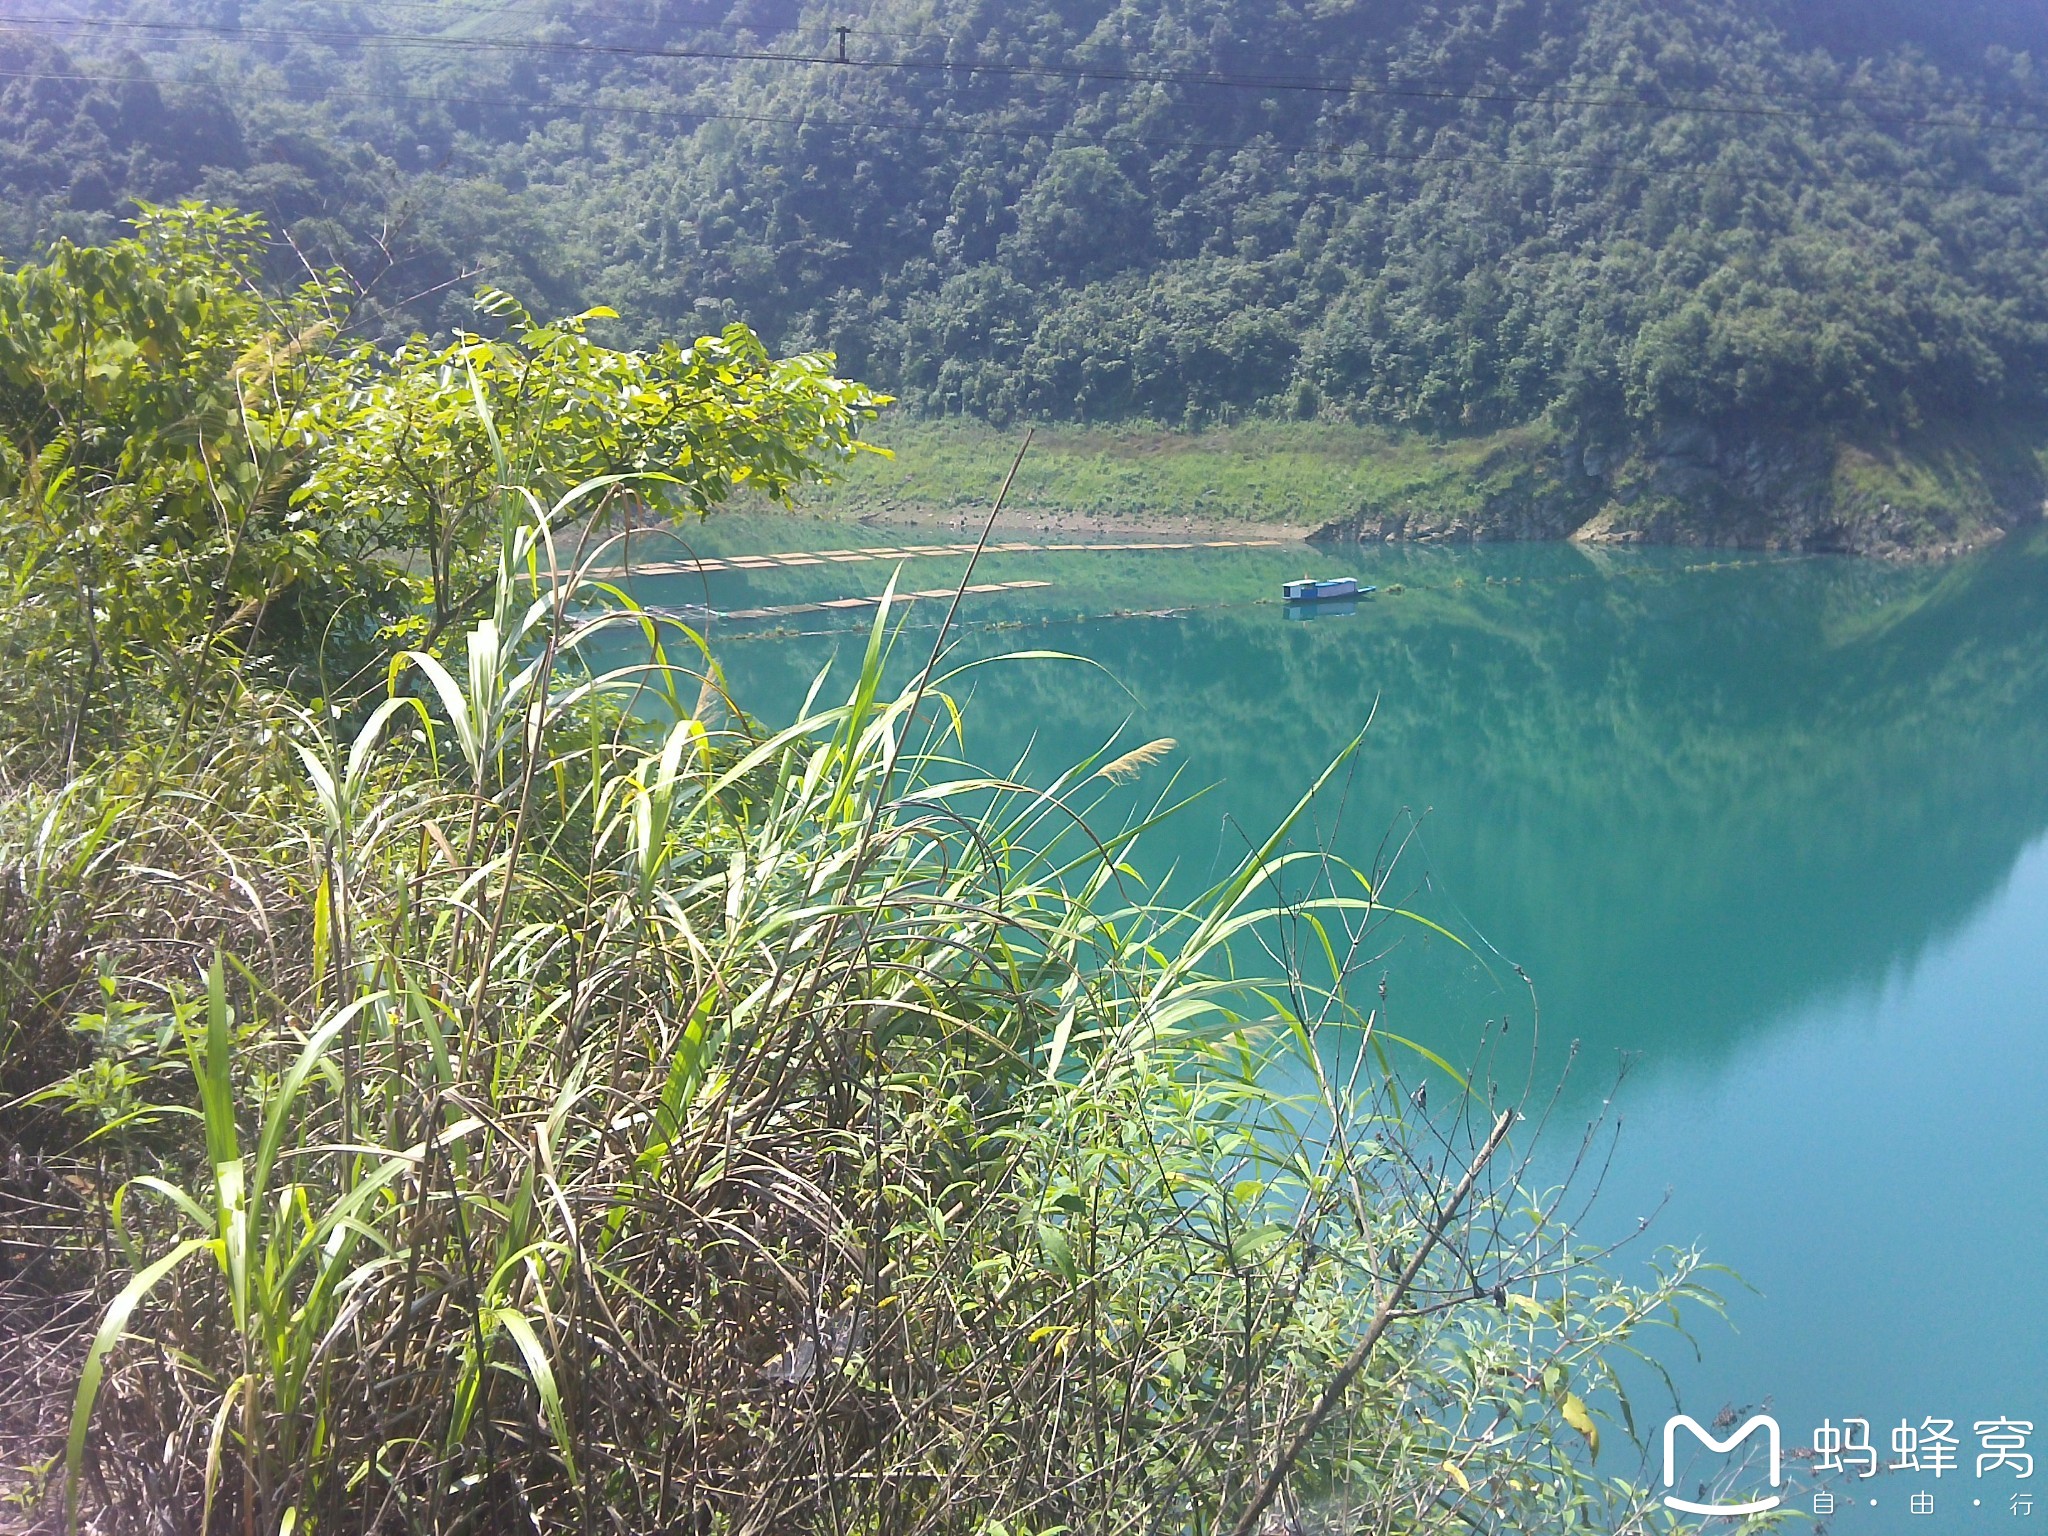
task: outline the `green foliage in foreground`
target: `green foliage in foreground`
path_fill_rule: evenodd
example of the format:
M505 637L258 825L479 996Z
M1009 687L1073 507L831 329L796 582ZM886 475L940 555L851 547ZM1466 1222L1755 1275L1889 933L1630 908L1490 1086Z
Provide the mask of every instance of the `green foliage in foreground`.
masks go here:
M178 766L176 813L118 767L6 803L4 858L94 911L93 1060L32 1097L127 1177L107 1210L120 1282L87 1356L62 1482L118 1518L148 1497L261 1528L578 1529L601 1517L633 1530L1202 1531L1231 1520L1375 1309L1399 1301L1396 1325L1294 1479L1291 1508L1329 1529L1649 1529L1646 1497L1589 1465L1614 1361L1699 1289L1692 1257L1640 1289L1599 1276L1503 1165L1405 1298L1387 1289L1462 1171L1439 1142L1426 1165L1371 1024L1334 991L1232 973L1231 958L1285 865L1284 826L1191 911L1149 906L1128 867L1144 823L1081 833L1090 805L1171 747L1159 742L1029 789L958 766L944 670L886 690L887 614L842 702L765 736L725 709L713 670L585 664L610 632L676 634L631 610L575 613L591 593L523 576L539 523L507 544L490 616L462 636L460 676L421 651L348 732L272 714L224 754ZM1284 914L1342 957L1403 916L1345 874ZM1465 1158L1492 1114L1471 1102L1435 1126ZM131 898L166 920L129 926Z
M641 354L597 346L585 332L602 311L542 325L502 294L485 293L478 310L497 335L461 333L443 346L415 340L391 352L335 340L348 318L349 287L332 272L279 299L262 286L263 225L252 217L196 207L144 211L130 236L97 248L59 244L46 261L0 273L0 562L9 583L1 704L16 739L57 743L75 761L80 738L138 707L143 691L192 703L212 687L201 676L238 652L304 665L340 656L381 628L432 635L470 614L489 586L505 511L503 488L516 479L567 519L588 514L618 487L602 477L635 474L643 497L675 510L705 511L743 488L779 498L855 448L855 433L884 400L833 375L824 356L773 359L746 327ZM591 485L584 497L556 500L574 483Z

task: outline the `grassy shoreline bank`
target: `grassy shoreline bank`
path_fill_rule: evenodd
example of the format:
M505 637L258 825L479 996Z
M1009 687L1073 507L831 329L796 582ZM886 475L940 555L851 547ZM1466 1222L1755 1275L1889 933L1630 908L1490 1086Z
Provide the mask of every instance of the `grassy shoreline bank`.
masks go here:
M1897 559L1939 558L1975 550L2040 517L2048 486L2048 427L2018 420L1924 429L1895 439L1864 441L1685 425L1621 446L1572 440L1545 422L1466 436L1438 437L1340 423L1268 421L1188 433L1140 423L1105 427L1038 424L998 527L1011 530L1159 532L1262 530L1327 540L1458 542L1571 538L1593 544L1653 544L1854 553ZM1025 435L1022 426L1002 429L971 421L886 417L871 435L895 457L863 456L800 501L819 515L909 526L964 528L978 525Z
M1373 501L1422 496L1453 503L1482 477L1484 465L1514 433L1441 443L1370 428L1317 423L1271 422L1188 434L1151 426L1083 427L1038 424L1010 494L1004 521L1021 527L1158 529L1254 526L1304 535ZM895 458L865 457L846 467L830 484L805 489L800 504L821 513L909 524L973 523L983 516L1024 438L1024 427L1000 429L976 422L887 417L870 435Z

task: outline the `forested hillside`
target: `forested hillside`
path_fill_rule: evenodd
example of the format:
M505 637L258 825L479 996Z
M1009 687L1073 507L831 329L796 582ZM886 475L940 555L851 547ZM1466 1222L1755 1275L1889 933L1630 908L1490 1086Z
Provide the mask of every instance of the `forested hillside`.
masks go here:
M314 5L281 0L165 5L11 0L0 118L10 248L107 221L127 196L201 195L265 211L312 260L346 261L394 328L448 323L479 273L563 308L613 302L634 341L743 316L784 347L823 347L922 413L1201 425L1259 414L1339 417L1458 435L1523 426L1511 489L1478 510L1385 505L1355 509L1366 532L1565 532L1594 517L1613 533L1879 547L1968 542L2040 507L2048 397L2048 8L2033 0L1928 9L1881 0L1478 0L1470 5L1334 0L878 0L830 14L773 1Z

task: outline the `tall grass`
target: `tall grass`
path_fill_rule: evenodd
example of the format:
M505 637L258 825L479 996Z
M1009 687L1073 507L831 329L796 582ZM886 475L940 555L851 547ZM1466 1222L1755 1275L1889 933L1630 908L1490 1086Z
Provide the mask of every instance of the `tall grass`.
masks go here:
M17 982L17 996L65 997L77 1058L9 1109L87 1136L100 1299L52 1489L69 1519L111 1530L1042 1533L1230 1530L1296 1439L1305 1444L1264 1529L1645 1529L1648 1500L1591 1464L1614 1360L1699 1286L1690 1255L1638 1288L1582 1268L1570 1231L1504 1172L1456 1211L1446 1201L1499 1117L1482 1086L1424 1119L1395 1081L1406 1047L1349 1002L1349 973L1397 913L1366 878L1290 847L1286 823L1198 903L1162 907L1136 875L1151 814L1112 815L1110 787L1150 768L1167 743L1086 761L1035 787L969 768L947 661L894 668L886 603L857 672L774 732L751 723L696 637L576 570L557 579L547 513L508 524L491 611L446 654L398 656L381 699L306 717L250 694L243 726L155 777L111 771L41 803L24 790L0 821L1 859L91 985ZM1278 930L1295 936L1272 975L1237 965ZM1315 894L1271 906L1281 870L1298 867ZM1385 1336L1340 1379L1370 1316L1385 1313ZM123 904L145 892L161 916L138 931Z

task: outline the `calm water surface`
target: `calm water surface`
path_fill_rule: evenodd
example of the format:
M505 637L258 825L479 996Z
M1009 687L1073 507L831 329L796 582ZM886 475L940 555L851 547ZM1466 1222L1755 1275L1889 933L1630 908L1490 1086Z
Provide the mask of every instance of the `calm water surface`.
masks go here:
M1971 562L1928 569L1667 551L1615 556L1563 547L1008 553L984 558L976 580L1049 583L968 600L969 648L1067 650L1095 662L1004 663L976 674L967 745L993 766L1027 755L1043 776L1122 731L1126 744L1172 735L1185 785L1212 785L1144 858L1194 885L1261 835L1370 716L1364 752L1303 831L1361 863L1410 833L1397 889L1496 956L1490 970L1415 940L1387 961L1391 1021L1456 1056L1488 1018L1528 1009L1510 962L1535 980L1550 1074L1578 1047L1549 1154L1563 1159L1610 1096L1622 1131L1591 1230L1618 1237L1654 1215L1650 1234L1615 1263L1647 1262L1658 1245L1699 1243L1754 1288L1729 1287L1732 1326L1697 1318L1698 1359L1676 1338L1665 1353L1691 1412L1770 1402L1796 1445L1824 1418L1869 1417L1882 1447L1900 1418L1973 1421L2005 1417L2048 1423L2048 540L2034 536ZM712 626L738 699L761 719L789 719L816 669L847 649L863 618L812 614ZM849 563L642 581L643 598L732 609L879 593L892 566ZM930 541L933 535L736 516L695 531L702 553ZM1344 572L1398 591L1304 623L1271 599L1283 577ZM905 587L935 587L958 575L958 558L907 561ZM904 640L921 659L929 628Z

